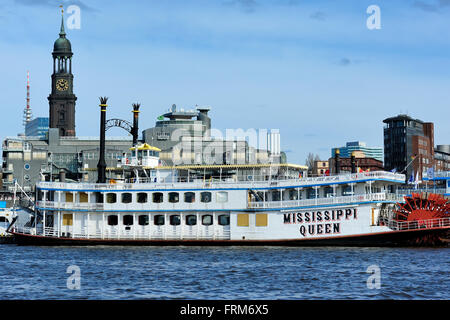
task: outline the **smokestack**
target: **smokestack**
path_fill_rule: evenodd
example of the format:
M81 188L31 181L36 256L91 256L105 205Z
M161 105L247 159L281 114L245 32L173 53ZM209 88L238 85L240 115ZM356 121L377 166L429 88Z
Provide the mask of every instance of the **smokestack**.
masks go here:
M355 154L356 153L352 152L351 157L351 173L356 173L356 163Z
M136 104L132 104L133 108L133 126L132 130L133 142L133 147L136 146L138 139L138 128L139 112L140 104L138 103L134 103Z
M336 149L335 154L335 174L340 174L340 150L338 149Z
M100 126L100 148L99 161L97 166L98 176L97 183L106 183L106 172L105 149L105 139L106 115L107 103L108 97L100 97L100 109L101 113Z
M64 170L60 170L59 174L59 178L60 182L65 182L66 174Z

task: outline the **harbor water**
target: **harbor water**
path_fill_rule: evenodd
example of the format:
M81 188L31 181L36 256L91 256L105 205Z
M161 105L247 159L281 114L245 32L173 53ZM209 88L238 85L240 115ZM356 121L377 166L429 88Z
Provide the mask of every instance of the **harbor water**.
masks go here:
M47 247L0 245L0 299L184 299L242 299L246 300L269 299L450 299L448 273L450 269L449 248L406 248L286 247L113 247L106 246L88 247Z

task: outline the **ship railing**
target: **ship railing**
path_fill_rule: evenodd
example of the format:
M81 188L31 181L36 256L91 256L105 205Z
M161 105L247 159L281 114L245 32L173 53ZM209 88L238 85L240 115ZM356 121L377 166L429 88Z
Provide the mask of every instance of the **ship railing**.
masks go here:
M450 227L450 217L442 217L444 218L425 219L421 220L407 221L398 221L390 219L382 218L380 220L380 225L389 227L391 229L397 231L426 229L435 228Z
M405 195L409 195L413 193L431 193L442 194L446 194L446 188L437 188L430 187L426 188L419 188L415 189L415 188L402 189L398 189L397 192L399 194Z
M248 203L248 208L254 209L265 208L275 208L296 207L309 206L320 205L339 204L360 202L377 201L386 201L399 202L403 201L403 196L395 194L389 193L373 193L371 194L359 194L347 196L332 197L322 198L306 199L302 200L290 200L268 201L263 201L259 202L253 201Z
M230 239L230 232L229 228L223 230L223 232L217 233L210 232L202 234L195 232L191 234L186 234L181 231L175 232L170 232L164 229L147 231L137 230L127 230L123 231L113 230L103 230L97 229L88 231L86 227L80 229L80 232L69 232L52 227L38 228L37 230L33 227L23 227L15 226L11 231L22 234L74 239L111 240L225 240Z
M99 203L77 202L68 202L46 201L37 201L35 205L39 208L43 208L52 209L54 208L59 209L71 209L75 208L80 209L101 210L105 207L103 203Z
M78 182L74 183L56 182L38 182L37 188L49 188L79 190L106 190L141 189L143 184L149 184L153 188L173 188L185 186L188 182L200 188L209 188L213 187L234 185L238 187L249 187L256 186L260 187L269 186L280 186L293 184L302 185L307 185L312 183L324 185L335 182L344 182L355 183L362 181L376 179L387 180L401 183L405 181L405 175L381 171L375 171L373 172L367 172L351 174L344 174L332 176L310 177L301 178L285 176L269 178L263 175L259 176L242 176L231 178L227 178L216 176L206 179L190 177L175 177L157 179L156 183L153 178L141 178L125 182L109 183L88 183Z

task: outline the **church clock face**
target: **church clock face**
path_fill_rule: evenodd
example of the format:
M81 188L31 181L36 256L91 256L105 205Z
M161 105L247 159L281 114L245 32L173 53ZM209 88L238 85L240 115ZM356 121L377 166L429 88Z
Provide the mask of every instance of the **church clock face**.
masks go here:
M68 86L68 81L64 79L59 79L58 81L57 79L56 85L56 89L59 91L66 91L68 89L69 85Z

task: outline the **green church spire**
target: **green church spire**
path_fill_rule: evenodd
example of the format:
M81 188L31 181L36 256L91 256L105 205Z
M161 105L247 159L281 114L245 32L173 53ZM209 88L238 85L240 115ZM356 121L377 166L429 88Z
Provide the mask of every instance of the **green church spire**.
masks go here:
M62 5L60 5L60 7L62 11L62 16L61 25L60 34L59 32L60 37L65 37L66 35L64 27L64 15L63 17L64 10Z

